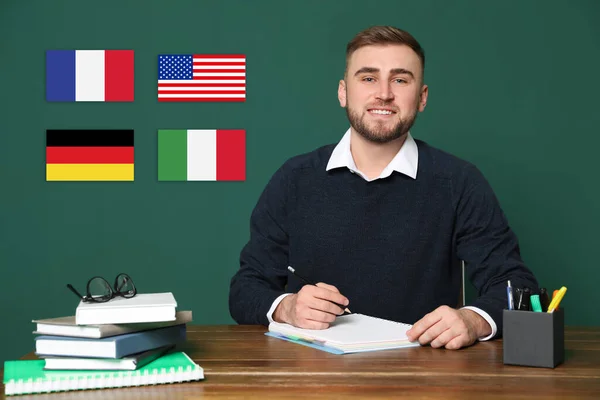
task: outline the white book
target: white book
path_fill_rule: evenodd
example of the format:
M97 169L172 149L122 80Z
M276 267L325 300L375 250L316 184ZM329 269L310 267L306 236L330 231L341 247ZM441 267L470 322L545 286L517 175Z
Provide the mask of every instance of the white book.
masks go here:
M45 360L44 370L136 370L158 358L174 347L174 345L169 345L119 358L84 358L65 356L48 356L38 355L38 357Z
M378 318L361 314L351 314L338 317L327 329L317 330L298 328L288 324L274 322L270 323L268 335L337 354L362 352L420 346L419 341L411 342L405 334L413 325Z
M133 298L116 297L107 302L99 303L81 301L76 309L76 325L118 324L172 321L176 319L176 311L177 303L172 293L168 293L159 293L137 294Z
M58 336L80 337L89 338L101 338L142 331L182 324L186 324L192 321L192 311L176 311L176 320L168 321L141 323L113 324L85 325L76 325L75 315L71 316L32 320L32 322L37 323L37 327L33 334Z

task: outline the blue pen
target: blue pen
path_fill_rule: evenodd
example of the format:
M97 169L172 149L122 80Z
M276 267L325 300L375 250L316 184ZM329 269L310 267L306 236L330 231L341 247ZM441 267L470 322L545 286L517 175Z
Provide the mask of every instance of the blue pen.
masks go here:
M514 310L514 304L513 293L510 280L508 280L507 292L508 302L508 309L510 310Z

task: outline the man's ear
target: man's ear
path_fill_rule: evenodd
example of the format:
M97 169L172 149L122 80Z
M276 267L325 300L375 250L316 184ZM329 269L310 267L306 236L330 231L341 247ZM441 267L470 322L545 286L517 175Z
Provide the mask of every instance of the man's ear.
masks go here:
M423 85L421 91L419 103L419 112L425 111L424 110L427 103L428 93L428 87L427 85Z
M338 91L338 99L342 108L346 108L347 100L346 85L344 80L340 80L339 82Z

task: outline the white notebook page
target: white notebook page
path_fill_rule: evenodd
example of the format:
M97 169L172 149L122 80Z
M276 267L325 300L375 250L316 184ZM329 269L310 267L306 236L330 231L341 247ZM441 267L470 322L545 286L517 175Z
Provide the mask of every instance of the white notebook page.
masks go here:
M273 332L306 338L328 343L345 345L356 344L407 341L406 331L410 329L412 325L377 318L361 314L352 314L338 317L326 330L315 330L299 328L294 327L288 324L274 322L269 325L269 330Z

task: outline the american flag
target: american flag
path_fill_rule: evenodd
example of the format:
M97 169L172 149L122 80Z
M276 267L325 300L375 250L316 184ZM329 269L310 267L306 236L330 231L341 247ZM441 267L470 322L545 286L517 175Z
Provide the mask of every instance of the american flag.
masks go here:
M158 62L158 101L167 102L201 101L206 102L222 101L233 102L244 102L246 95L246 59L245 55L159 55Z

